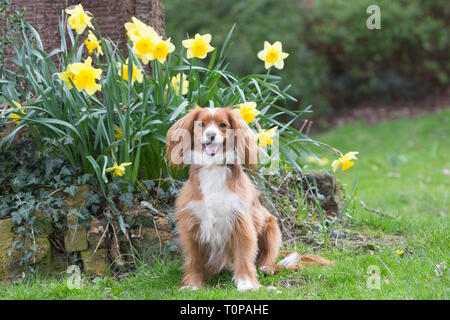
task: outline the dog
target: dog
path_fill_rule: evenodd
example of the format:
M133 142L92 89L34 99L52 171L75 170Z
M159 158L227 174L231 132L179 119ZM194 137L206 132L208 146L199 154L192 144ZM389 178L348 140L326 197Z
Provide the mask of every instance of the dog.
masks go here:
M257 144L255 135L239 113L231 108L201 108L197 106L176 122L167 133L167 148L166 153L171 167L180 168L190 164L189 178L183 185L176 200L176 220L181 247L186 255L182 288L200 289L210 277L223 269L230 269L234 271L233 279L239 291L245 291L259 288L260 284L257 278L256 264L261 265L261 270L274 273L281 267L298 268L301 257L297 252L282 252L289 255L278 264L275 264L282 242L281 232L277 220L259 201L258 192L242 167L255 167L257 163ZM328 260L311 258L310 263L326 264Z

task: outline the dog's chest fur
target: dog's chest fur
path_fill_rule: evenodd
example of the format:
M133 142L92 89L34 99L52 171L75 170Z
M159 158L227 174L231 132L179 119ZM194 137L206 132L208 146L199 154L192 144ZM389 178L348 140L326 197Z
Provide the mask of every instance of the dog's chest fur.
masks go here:
M223 264L224 262L222 258L226 244L230 237L235 222L238 215L243 212L244 206L242 199L228 188L226 183L227 177L231 174L230 169L225 166L212 165L214 166L200 168L198 173L199 183L199 187L203 197L203 200L191 201L189 204L191 211L199 220L201 233L200 240L203 244L208 244L210 249L210 255L208 264L212 265Z

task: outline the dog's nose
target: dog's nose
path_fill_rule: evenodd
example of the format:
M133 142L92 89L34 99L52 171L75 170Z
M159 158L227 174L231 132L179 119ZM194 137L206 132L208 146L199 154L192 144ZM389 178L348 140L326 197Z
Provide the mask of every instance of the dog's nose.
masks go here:
M216 133L212 131L208 131L207 133L206 131L206 136L211 142L215 140L216 134Z

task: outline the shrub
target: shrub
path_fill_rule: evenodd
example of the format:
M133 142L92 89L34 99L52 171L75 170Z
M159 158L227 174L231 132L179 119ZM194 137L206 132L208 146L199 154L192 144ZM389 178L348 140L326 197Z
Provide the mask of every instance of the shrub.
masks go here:
M262 45L265 40L280 40L291 55L286 61L286 66L283 72L283 84L289 83L294 84L292 94L312 104L317 111L329 111L374 95L397 95L409 97L429 91L431 87L448 85L448 75L450 70L449 39L450 4L446 0L423 1L418 0L400 1L379 0L375 3L369 0L350 1L342 0L319 0L305 1L281 0L217 1L174 0L165 3L167 31L177 39L184 37L184 32L208 31L223 39L228 28L236 22L237 34L234 38L234 50L230 52L231 71L244 74L260 72L261 67L254 58L253 47ZM381 30L367 30L366 20L369 16L366 12L367 6L377 4L381 10ZM290 108L299 109L298 103L290 103Z

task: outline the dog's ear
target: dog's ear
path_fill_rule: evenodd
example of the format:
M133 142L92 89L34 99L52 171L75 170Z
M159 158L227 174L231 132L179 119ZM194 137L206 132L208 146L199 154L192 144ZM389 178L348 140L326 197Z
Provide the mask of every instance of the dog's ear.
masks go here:
M195 107L188 112L185 116L180 119L168 130L166 138L167 144L166 153L166 157L168 158L170 166L176 169L180 169L187 165L185 157L188 153L191 148L193 142L192 139L193 137L194 123L202 109L196 105Z
M246 166L252 168L257 166L258 162L258 150L255 136L253 132L238 112L232 109L227 109L227 111L233 132L235 137L234 142L235 149L237 153L238 159L238 163Z

